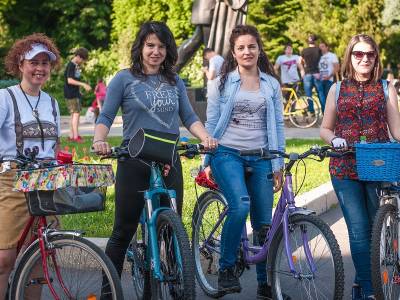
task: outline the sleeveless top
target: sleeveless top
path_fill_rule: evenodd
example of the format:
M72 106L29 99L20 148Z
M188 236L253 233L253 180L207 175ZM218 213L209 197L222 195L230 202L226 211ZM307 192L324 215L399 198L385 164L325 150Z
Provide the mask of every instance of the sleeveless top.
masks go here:
M341 83L337 105L337 118L334 130L335 135L345 139L350 147L360 141L360 136L365 136L368 143L386 142L390 141L387 124L387 119L386 102L382 82L359 82L352 80L345 80ZM355 155L347 155L340 158L330 158L329 169L331 176L341 179L358 179L356 167Z

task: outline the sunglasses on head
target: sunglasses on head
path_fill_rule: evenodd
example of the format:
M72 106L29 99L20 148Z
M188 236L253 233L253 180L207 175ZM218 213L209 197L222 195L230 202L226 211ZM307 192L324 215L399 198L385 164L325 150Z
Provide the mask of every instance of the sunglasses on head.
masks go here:
M372 60L375 59L376 55L375 51L364 52L362 51L352 51L352 55L353 55L355 59L359 60L363 59L366 54L368 60Z

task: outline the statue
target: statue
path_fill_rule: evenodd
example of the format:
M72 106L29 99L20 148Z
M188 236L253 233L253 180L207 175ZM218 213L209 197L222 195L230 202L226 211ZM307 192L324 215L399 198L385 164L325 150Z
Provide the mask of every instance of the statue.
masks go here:
M248 0L195 0L193 4L191 23L196 25L194 34L188 40L184 41L178 49L178 54L177 71L179 72L193 56L202 44L209 48L211 48L220 55L225 56L229 50L229 37L232 30L236 25L245 23Z

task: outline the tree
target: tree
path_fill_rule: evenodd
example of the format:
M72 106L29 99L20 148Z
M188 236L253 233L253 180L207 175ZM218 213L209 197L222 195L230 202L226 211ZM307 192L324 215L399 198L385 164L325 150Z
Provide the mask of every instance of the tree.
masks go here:
M271 59L274 60L277 56L283 52L284 45L289 42L293 42L295 49L298 45L297 41L293 41L287 34L288 26L291 21L295 19L297 14L301 8L300 0L251 0L249 4L249 9L248 13L249 19L248 23L256 26L260 32L263 40L265 49Z
M108 48L111 25L110 27L111 4L112 0L73 0L53 1L31 0L16 0L12 1L5 1L0 14L10 29L9 34L10 38L15 39L36 32L42 32L53 38L64 55L72 48L78 46L83 46L89 49L104 48Z

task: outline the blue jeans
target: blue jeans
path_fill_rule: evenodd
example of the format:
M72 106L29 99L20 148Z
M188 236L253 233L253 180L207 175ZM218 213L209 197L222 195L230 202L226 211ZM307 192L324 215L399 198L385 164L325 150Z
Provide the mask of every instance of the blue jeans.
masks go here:
M331 177L333 187L337 196L347 225L349 237L351 253L355 269L355 277L354 284L360 284L366 297L374 294L371 282L370 249L370 243L372 227L376 213L379 207L379 201L376 190L380 186L380 182L365 182L356 180L344 179L339 179Z
M306 96L308 97L312 97L312 90L314 86L316 89L321 106L325 106L325 104L326 100L324 96L322 82L314 77L313 74L305 74L303 78L304 91ZM310 112L314 112L314 106L312 101L309 101L309 110Z
M321 80L320 83L321 81L323 96L324 101L320 97L321 109L322 107L322 112L324 112L326 103L326 99L331 86L333 85L333 81L327 80Z
M247 216L250 210L251 223L253 230L259 230L261 226L271 224L273 197L273 178L271 162L266 160L261 160L255 156L240 156L237 150L220 145L211 159L211 165L212 173L215 179L227 200L228 204L228 213L221 234L221 256L219 262L220 268L222 270L235 265L243 227L245 224ZM263 283L267 281L266 267L265 263L260 263L256 265L257 278L258 282ZM252 172L250 176L245 177L245 167L252 167Z

